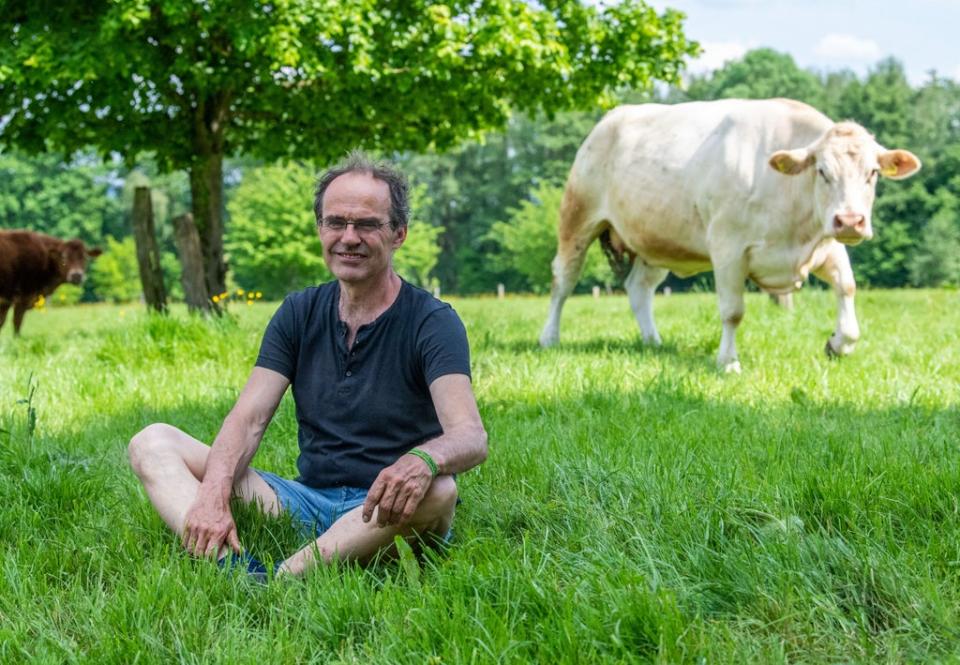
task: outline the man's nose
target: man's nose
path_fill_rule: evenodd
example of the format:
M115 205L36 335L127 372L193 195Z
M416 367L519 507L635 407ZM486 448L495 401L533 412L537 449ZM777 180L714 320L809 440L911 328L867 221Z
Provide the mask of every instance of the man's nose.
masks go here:
M361 239L359 234L357 232L354 223L351 222L346 224L346 226L341 236L341 241L351 244L359 243Z

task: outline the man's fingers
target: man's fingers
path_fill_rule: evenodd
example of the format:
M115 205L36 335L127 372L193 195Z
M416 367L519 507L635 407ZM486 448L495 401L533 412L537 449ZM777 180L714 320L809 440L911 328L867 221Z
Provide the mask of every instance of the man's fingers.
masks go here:
M231 529L228 535L228 542L231 548L238 554L242 554L242 547L239 540L237 531L235 526L231 528Z
M196 539L196 532L192 527L188 527L184 532L182 539L182 543L185 550L192 553L193 545Z
M384 485L379 476L369 491L364 503L362 513L362 518L364 522L369 522L371 518L374 508L379 502L384 490Z
M191 553L198 557L204 555L209 539L207 533L203 530L198 536Z
M383 497L379 503L378 510L378 524L381 528L392 521L394 503L398 494L396 488L392 486L384 493Z
M221 545L217 538L210 538L206 547L204 551L204 556L207 558L215 558L219 552Z
M415 491L410 493L403 508L403 510L399 517L399 524L403 525L409 522L421 502L424 495L422 492Z

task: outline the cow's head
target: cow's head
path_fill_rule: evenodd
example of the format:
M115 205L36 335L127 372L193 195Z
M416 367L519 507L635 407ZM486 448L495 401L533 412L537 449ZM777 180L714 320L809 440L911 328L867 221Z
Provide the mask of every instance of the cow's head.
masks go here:
M879 175L894 179L905 179L919 170L921 162L914 154L902 149L888 150L879 145L864 128L854 122L843 122L836 124L810 146L798 149L776 151L768 161L772 168L786 175L797 175L805 172L814 179L814 206L817 217L822 220L825 234L845 244L854 245L873 236L871 216L876 184Z
M77 285L81 284L84 280L87 261L101 255L102 250L96 247L88 249L80 239L74 239L64 242L58 247L51 249L52 258L56 261L60 268L63 278L70 283Z

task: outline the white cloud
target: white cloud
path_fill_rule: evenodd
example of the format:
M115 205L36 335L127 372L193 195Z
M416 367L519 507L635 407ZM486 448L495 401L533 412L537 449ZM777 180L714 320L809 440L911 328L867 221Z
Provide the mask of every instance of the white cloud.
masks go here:
M751 46L740 42L701 42L702 53L699 57L689 63L688 69L689 73L698 74L707 73L720 68L728 61L738 59L744 56Z
M817 44L814 50L815 54L826 59L842 60L871 61L878 59L881 55L881 50L878 44L872 40L861 38L852 35L835 33L824 36Z

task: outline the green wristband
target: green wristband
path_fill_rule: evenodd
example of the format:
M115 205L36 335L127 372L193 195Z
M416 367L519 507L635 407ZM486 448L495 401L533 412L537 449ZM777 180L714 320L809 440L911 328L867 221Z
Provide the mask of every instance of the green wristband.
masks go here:
M415 448L405 453L416 456L425 462L429 468L433 477L438 476L438 466L431 456L425 451L419 448Z

